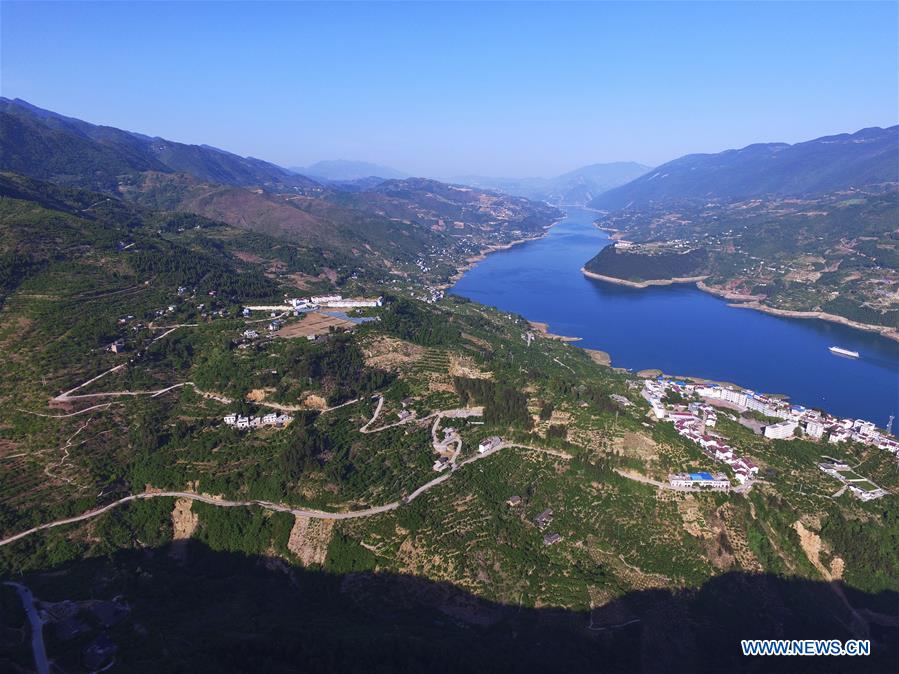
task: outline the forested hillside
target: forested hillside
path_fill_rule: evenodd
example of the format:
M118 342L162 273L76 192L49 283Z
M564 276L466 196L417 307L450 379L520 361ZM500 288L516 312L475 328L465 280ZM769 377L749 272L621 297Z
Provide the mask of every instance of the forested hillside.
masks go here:
M845 189L899 182L899 165L896 160L899 150L899 125L888 128L868 128L855 133L830 136L791 145L783 143L762 143L714 154L688 155L662 165L627 184L605 192L590 202L590 207L611 211L626 208L637 210L667 202L676 203L697 200L736 200L766 196L807 196Z

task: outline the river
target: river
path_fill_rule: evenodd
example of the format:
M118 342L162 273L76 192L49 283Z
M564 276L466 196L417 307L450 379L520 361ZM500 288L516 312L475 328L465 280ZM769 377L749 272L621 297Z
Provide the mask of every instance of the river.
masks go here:
M794 403L820 408L840 416L868 419L883 427L891 414L899 416L899 344L887 338L822 320L782 318L749 309L728 307L728 303L689 284L635 289L586 278L579 269L611 240L592 224L596 214L583 209L567 208L567 217L542 238L491 254L462 277L452 289L452 293L548 324L553 333L583 338L576 345L609 352L614 366L635 370L658 369L671 374L696 376L733 383L762 392L788 395ZM827 349L834 344L860 353L858 360L832 355Z

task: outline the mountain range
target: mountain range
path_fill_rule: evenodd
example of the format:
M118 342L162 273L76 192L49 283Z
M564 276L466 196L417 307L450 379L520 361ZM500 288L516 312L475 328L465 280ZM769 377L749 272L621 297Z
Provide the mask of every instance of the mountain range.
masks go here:
M368 162L345 160L340 159L319 161L307 167L291 167L289 170L295 173L310 177L321 182L350 182L368 178L399 179L410 177L408 174L393 168Z
M101 190L115 190L120 175L148 171L167 173L187 173L201 180L235 186L259 186L278 189L307 188L315 185L314 181L262 160L238 155L205 145L191 145L86 122L37 107L19 99L0 98L0 155L3 169L62 184Z
M48 659L54 671L377 672L580 671L846 671L848 658L744 658L740 639L870 638L871 657L850 659L872 672L896 669L899 593L899 479L894 454L862 441L762 437L757 411L692 406L700 387L672 381L660 402L645 394L659 385L544 331L525 318L438 290L486 250L540 235L562 212L540 201L421 178L319 183L265 162L74 120L14 100L0 108L0 355L0 575L16 582L0 583L0 671L27 672ZM636 223L652 236L697 237L721 280L736 270L789 269L790 279L746 278L752 292L806 289L819 298L854 287L884 321L895 294L895 193L877 184L822 198L761 198L712 207L629 209L600 218L610 228ZM701 422L703 439L748 458L759 477L724 491L674 488L673 475L712 469L738 481L737 467L672 425ZM284 299L336 293L370 300L346 312L289 310ZM653 272L682 273L673 263L707 264L705 252L676 259L661 244L646 255ZM825 458L854 468L840 481L820 468ZM795 255L822 241L835 242L819 255ZM617 274L634 275L632 260L618 260ZM859 176L883 176L858 165Z
M894 288L899 278L899 253L895 234L899 225L899 126L871 128L790 145L782 143L757 144L716 154L694 154L666 163L646 175L594 198L589 205L601 212L598 226L640 246L607 247L584 265L587 273L634 282L672 278L703 277L701 288L731 299L754 303L755 308L794 315L813 315L838 321L852 321L856 326L893 336L899 323L899 305Z
M610 211L625 208L640 208L667 202L710 199L742 199L764 195L779 196L804 196L853 187L899 181L899 125L884 129L875 126L855 132L823 137L795 144L777 143L761 143L713 154L691 154L664 164L638 178L594 197L588 204L593 208Z
M188 212L304 246L327 250L335 266L340 260L350 274L352 265L383 267L410 263L427 251L442 250L447 259L478 253L479 247L541 232L559 213L541 203L464 188L454 188L430 179L398 180L385 175L373 180L365 178L346 185L335 178L371 174L370 169L386 174L399 173L359 162L322 162L312 167L335 179L324 184L262 160L240 156L206 145L191 145L105 126L100 126L36 107L23 100L0 99L0 170L69 187L83 188L119 197L153 210Z
M649 166L633 162L614 162L588 165L552 178L535 177L529 178L500 178L471 175L454 177L451 181L486 189L491 189L505 193L556 204L575 205L582 205L608 190L627 183L651 170Z

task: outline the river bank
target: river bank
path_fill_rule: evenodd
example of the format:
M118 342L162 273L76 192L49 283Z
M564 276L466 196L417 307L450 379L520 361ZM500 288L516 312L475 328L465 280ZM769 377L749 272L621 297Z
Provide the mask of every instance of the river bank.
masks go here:
M582 340L582 337L574 337L555 334L549 332L549 327L547 323L535 321L528 321L529 325L543 336L547 338L565 342L573 342Z
M595 213L570 208L569 217L540 240L484 259L454 286L452 293L550 326L553 333L583 337L574 345L609 352L614 366L636 371L653 368L669 373L685 373L715 381L737 382L753 390L783 393L798 404L825 409L836 416L871 419L881 424L898 413L895 384L899 375L899 342L876 332L826 320L800 320L772 315L765 311L734 311L727 299L692 282L634 290L620 284L595 281L579 271L609 240L608 235L594 225ZM828 349L834 344L861 353L859 360L835 357ZM743 294L730 302L752 301Z
M453 286L469 271L474 268L477 264L485 259L492 253L510 249L518 245L525 243L539 240L547 236L551 228L563 221L563 217L545 226L541 234L534 236L520 238L504 244L491 244L484 247L475 255L467 257L461 265L456 268L456 272L452 275L446 283L435 286L437 290L447 290Z
M773 315L790 318L817 319L833 322L856 329L876 333L893 340L899 342L899 330L885 326L858 322L841 316L820 311L806 311L779 309L763 304L764 295L756 295L735 293L710 286L699 280L695 286L703 291L730 301L729 306L735 308L749 308Z
M862 323L837 315L819 311L804 311L788 310L773 308L756 301L728 303L728 306L735 308L748 308L773 315L790 318L811 319L818 319L840 324L855 329L878 334L899 343L899 330L885 326Z
M615 284L639 289L657 286L666 286L684 283L697 283L707 278L707 276L687 277L663 279L656 279L637 282L614 277L606 276L589 271L582 267L581 272L587 277Z
M603 275L581 268L581 272L587 277L618 285L640 289L656 286L658 287L678 284L693 283L699 290L729 301L728 307L753 309L769 314L788 318L817 319L836 323L859 330L876 333L899 343L899 330L885 326L858 322L839 315L818 311L787 310L771 307L763 303L764 295L742 294L716 288L703 283L707 276L661 279L638 282Z

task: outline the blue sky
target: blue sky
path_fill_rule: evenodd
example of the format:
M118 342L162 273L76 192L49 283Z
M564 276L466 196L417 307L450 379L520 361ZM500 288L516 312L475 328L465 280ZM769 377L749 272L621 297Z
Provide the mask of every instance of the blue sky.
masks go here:
M0 92L75 117L186 142L203 143L287 165L304 165L320 159L344 158L377 161L418 175L553 175L588 163L623 160L657 164L690 152L713 152L761 141L793 141L899 122L899 14L896 3L575 3L322 4L304 3L61 3L4 1L0 7Z

